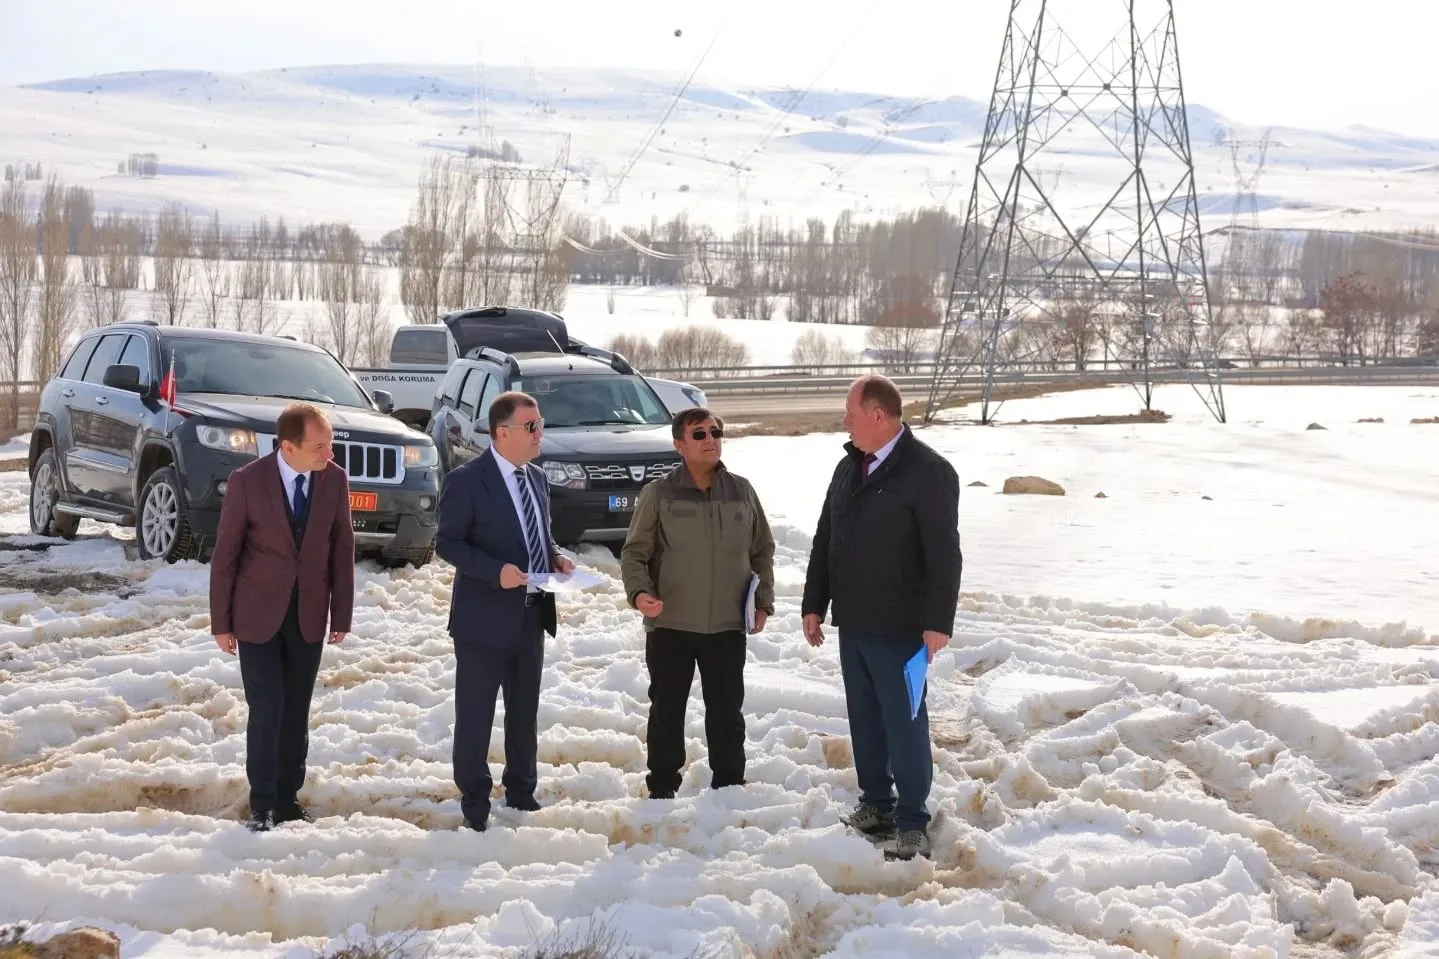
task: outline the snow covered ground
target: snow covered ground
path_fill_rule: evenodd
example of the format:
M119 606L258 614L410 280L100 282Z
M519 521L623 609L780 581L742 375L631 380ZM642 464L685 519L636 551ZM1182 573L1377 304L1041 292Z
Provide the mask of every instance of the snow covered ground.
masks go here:
M56 545L26 535L24 473L0 474L0 919L113 927L130 957L312 956L363 934L412 930L439 955L518 955L551 933L576 934L603 922L642 955L897 957L1439 955L1439 611L1433 531L1439 528L1439 427L1408 422L1439 414L1439 389L1233 387L1228 426L1219 426L1185 387L1160 390L1169 424L1069 427L1034 421L1135 407L1127 388L1010 402L1001 427L948 423L923 435L955 460L965 486L960 510L967 571L953 645L936 659L929 693L935 745L935 860L893 864L837 822L856 797L835 641L813 651L801 640L798 604L817 503L842 436L733 440L725 460L754 481L777 529L778 616L748 645L749 787L710 793L696 683L687 778L676 801L643 798L646 676L639 628L616 586L564 600L561 634L548 648L541 714L541 813L519 816L498 805L488 834L461 833L449 762L454 663L444 628L451 574L444 564L397 573L361 569L354 635L326 652L314 708L306 800L321 819L255 837L244 830L243 701L236 662L219 654L208 635L205 567L126 562L118 537L85 523L76 542ZM1065 498L1001 496L1004 478L1035 473L1065 485ZM618 567L607 551L583 548L580 561L614 578Z

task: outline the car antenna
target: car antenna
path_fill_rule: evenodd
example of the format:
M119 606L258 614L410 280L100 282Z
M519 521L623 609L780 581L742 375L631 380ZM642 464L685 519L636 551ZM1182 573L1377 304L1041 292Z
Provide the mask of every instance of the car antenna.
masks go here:
M546 330L546 334L555 345L557 350L561 355L565 355L565 350L560 345L554 336L552 331ZM573 364L571 359L568 364L568 369L573 372Z

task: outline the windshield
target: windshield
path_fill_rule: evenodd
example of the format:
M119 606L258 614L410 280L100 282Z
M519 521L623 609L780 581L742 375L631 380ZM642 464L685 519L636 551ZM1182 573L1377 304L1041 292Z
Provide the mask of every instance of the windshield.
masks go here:
M662 425L670 423L671 417L650 386L637 375L563 375L526 377L514 382L513 389L529 393L537 400L547 429L554 428L610 425Z
M168 337L164 344L163 368L168 371L172 350L178 393L214 393L298 399L364 409L372 408L365 394L330 354L278 344L179 337Z

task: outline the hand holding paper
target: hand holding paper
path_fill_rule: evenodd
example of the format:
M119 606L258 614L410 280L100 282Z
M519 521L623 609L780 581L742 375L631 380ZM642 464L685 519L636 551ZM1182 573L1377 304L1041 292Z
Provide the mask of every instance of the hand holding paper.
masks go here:
M756 608L756 598L760 580L757 574L751 573L748 583L743 608L745 631L750 634L754 634L760 631L764 625L764 613Z
M527 573L527 584L548 592L577 592L603 585L605 581L600 575L573 566L569 572L559 573Z

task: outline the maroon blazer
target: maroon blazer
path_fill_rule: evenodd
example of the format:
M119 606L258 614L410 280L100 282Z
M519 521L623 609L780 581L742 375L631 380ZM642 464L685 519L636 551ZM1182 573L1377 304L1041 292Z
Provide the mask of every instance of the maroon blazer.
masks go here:
M223 501L216 544L210 562L210 603L213 635L233 633L240 642L265 643L276 635L285 616L293 586L299 583L299 621L304 641L321 643L329 632L350 632L354 599L355 549L346 472L333 462L311 474L308 513L302 547L297 550L286 510L276 451L232 471Z

